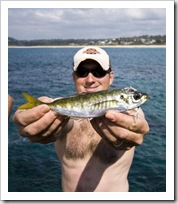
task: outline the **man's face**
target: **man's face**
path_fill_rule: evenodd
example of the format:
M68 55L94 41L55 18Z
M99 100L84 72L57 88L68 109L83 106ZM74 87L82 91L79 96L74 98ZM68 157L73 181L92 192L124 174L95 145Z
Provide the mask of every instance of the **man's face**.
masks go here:
M74 71L73 75L73 78L76 89L78 93L85 92L94 92L103 90L107 90L109 88L113 81L114 76L112 70L111 72L102 77L98 77L94 76L96 74L92 74L90 71L87 76L83 77L77 76ZM95 61L90 59L84 60L86 61L81 62L78 68L79 69L82 71L84 70L91 71L97 72L98 70L102 69L98 63L98 62Z

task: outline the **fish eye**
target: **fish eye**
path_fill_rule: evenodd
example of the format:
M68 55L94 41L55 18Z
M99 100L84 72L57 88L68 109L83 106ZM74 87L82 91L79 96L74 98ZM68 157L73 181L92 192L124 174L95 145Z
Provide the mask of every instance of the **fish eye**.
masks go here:
M137 93L136 92L133 96L133 97L135 100L139 100L141 98L141 94Z
M123 99L124 97L124 95L122 95L121 94L120 99Z

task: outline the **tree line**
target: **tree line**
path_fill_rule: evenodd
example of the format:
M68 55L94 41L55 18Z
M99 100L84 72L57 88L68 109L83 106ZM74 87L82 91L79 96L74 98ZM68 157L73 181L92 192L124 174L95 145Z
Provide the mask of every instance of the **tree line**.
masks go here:
M118 38L98 39L47 39L27 40L18 40L12 37L8 37L8 45L11 46L55 46L80 45L151 45L149 44L158 45L165 45L166 43L166 35L154 35L156 36L142 35L144 36L126 37Z

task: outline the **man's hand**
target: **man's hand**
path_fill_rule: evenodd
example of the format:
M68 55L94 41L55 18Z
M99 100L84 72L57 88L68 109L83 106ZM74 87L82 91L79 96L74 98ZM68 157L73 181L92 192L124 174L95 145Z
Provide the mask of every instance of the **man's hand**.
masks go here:
M112 110L109 110L104 117L92 119L91 123L95 130L99 133L102 138L106 140L116 148L119 149L129 149L134 146L142 144L144 136L148 133L149 129L149 126L147 122L144 117L144 115L141 109L139 108L138 110L134 110L128 111L124 113L120 113L116 111Z
M33 142L37 142L45 144L47 143L56 141L57 135L58 137L60 133L62 128L67 124L68 120L63 117L58 115L53 111L46 105L42 105L26 110L17 110L14 115L14 121L18 127L19 133L21 136L26 137L31 141ZM46 97L42 97L38 99L44 102L50 102L53 100L51 99Z
M8 96L8 119L10 117L11 109L13 105L14 101L14 100L9 94Z

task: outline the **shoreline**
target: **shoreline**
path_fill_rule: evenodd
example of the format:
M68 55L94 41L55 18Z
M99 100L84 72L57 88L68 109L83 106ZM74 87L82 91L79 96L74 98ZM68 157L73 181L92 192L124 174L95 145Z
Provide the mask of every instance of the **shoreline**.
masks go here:
M166 48L166 45L97 45L95 46L106 48ZM63 46L8 46L8 48L79 48L87 46L91 46L89 45L76 45L74 46L70 45L67 45Z

